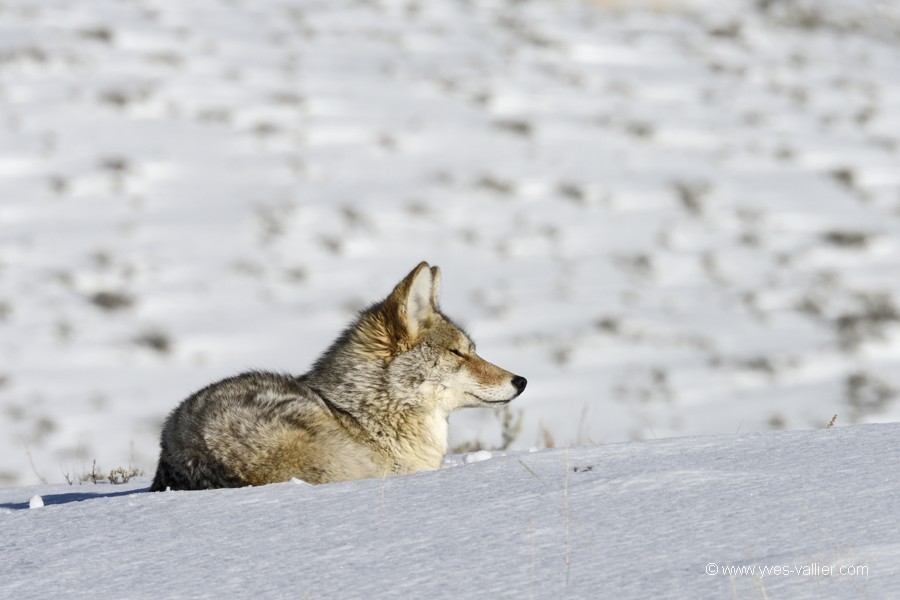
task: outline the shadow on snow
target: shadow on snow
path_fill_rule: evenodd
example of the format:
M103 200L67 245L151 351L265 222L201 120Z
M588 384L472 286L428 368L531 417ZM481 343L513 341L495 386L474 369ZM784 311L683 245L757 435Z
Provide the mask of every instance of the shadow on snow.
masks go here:
M93 493L77 492L53 494L42 495L43 502L45 506L66 504L104 498L116 497L140 494L149 492L149 488L142 488L116 492L100 493ZM19 510L29 508L29 501L14 503L0 503L0 508Z

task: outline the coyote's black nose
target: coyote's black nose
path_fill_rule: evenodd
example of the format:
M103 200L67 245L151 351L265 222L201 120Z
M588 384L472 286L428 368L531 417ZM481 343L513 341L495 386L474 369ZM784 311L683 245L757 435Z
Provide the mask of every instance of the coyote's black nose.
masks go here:
M523 377L519 376L514 376L511 381L512 385L517 389L517 395L521 394L524 390L527 384L527 380Z

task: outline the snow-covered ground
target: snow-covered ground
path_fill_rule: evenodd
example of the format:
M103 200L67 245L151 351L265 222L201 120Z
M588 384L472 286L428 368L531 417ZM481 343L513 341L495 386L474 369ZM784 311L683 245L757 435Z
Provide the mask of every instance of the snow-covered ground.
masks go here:
M512 405L524 418L514 449L701 434L821 427L837 414L837 425L900 419L900 54L895 3L713 2L379 0L137 1L0 0L0 486L58 481L129 464L152 472L162 418L186 395L211 381L252 367L301 373L361 306L380 298L420 259L443 268L443 308L471 331L484 357L529 378L528 391ZM501 414L474 410L451 419L453 443L499 444ZM308 493L285 486L278 494Z
M3 566L0 597L13 599L198 598L468 598L771 599L892 599L900 588L900 481L896 475L899 424L657 440L514 454L417 475L318 486L288 483L252 488L195 492L142 493L149 480L117 486L85 484L0 489L0 562Z

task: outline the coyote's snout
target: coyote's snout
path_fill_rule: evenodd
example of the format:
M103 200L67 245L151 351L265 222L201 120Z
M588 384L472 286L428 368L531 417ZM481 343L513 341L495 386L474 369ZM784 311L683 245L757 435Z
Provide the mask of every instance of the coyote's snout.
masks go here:
M470 337L439 310L437 299L440 270L423 262L398 284L386 299L362 312L357 319L318 360L307 374L298 377L262 372L247 373L212 384L186 399L168 416L162 432L159 464L151 490L233 487L280 482L295 476L312 484L406 473L439 468L447 448L447 416L457 408L504 405L523 392L527 380L480 358Z

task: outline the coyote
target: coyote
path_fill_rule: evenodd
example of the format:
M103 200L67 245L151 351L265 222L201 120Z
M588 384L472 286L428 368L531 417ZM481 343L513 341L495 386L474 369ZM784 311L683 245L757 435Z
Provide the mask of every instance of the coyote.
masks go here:
M521 395L528 381L486 361L476 354L473 340L438 309L437 290L441 271L422 262L382 301L363 311L302 377L253 371L211 384L183 401L167 418L161 436L161 455L151 491L203 489L267 484L297 478L313 484L395 475L439 468L446 452L449 414L458 408L500 406Z

